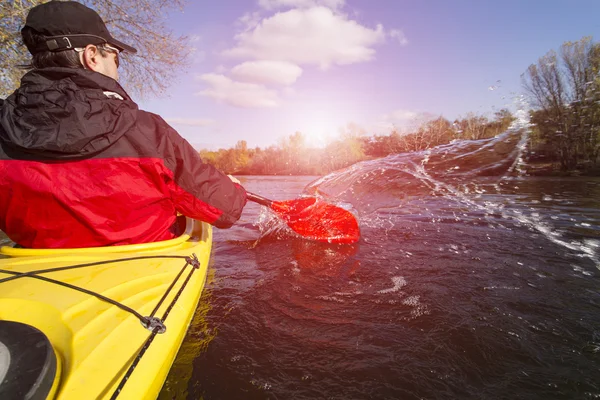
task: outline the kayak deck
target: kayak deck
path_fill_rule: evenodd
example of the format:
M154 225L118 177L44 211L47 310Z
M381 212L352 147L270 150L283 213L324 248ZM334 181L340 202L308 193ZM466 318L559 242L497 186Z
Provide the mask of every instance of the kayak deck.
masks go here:
M56 354L59 366L54 387L48 398L60 399L103 398L134 399L156 398L184 337L198 302L205 282L212 241L212 232L209 225L188 219L188 228L183 236L167 241L145 244L86 249L37 250L2 247L0 254L9 256L0 260L0 320L20 322L33 326L47 336Z

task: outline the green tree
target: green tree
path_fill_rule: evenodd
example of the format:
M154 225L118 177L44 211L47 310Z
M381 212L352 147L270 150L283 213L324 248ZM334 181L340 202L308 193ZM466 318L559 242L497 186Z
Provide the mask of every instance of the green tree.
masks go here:
M331 171L345 167L365 159L365 154L360 136L346 136L339 140L333 142L326 146L323 164L327 171Z
M177 75L188 66L190 55L194 52L187 36L178 36L166 27L166 21L169 11L182 9L186 0L80 0L80 2L96 10L102 17L113 36L138 49L138 53L134 55L124 55L120 71L121 81L130 94L137 96L159 95L163 93ZM25 71L17 66L28 64L31 57L21 40L20 32L29 9L36 5L47 2L43 0L5 0L0 3L0 96L5 97L18 87L20 79Z
M300 132L295 132L294 134L280 140L279 151L280 149L280 157L283 162L278 171L283 174L300 174L307 169L309 161L309 155L306 148L306 140L304 135Z
M250 155L247 146L247 142L244 140L239 140L236 144L232 155L234 159L233 163L235 166L233 173L237 173L243 171L244 171L248 168L250 161Z

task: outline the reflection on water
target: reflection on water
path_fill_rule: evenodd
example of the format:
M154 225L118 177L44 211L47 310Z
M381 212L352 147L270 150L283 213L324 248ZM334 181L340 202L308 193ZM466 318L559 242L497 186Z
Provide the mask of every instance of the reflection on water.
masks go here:
M207 349L210 343L216 335L216 330L207 323L206 317L211 308L211 302L212 294L210 288L214 279L214 269L210 268L208 272L206 284L208 288L203 290L202 296L186 335L185 340L180 349L176 359L172 366L158 399L182 399L188 397L188 383L192 380L194 365L194 360L203 352Z
M278 224L267 210L252 204L246 207L241 223L227 231L215 230L215 279L211 286L211 309L205 318L210 328L218 333L194 362L194 374L187 387L187 398L219 399L226 398L360 399L537 398L567 399L600 397L596 376L600 366L600 300L598 260L600 237L600 179L530 178L519 174L521 134L513 130L495 141L463 142L412 155L400 155L358 164L346 170L317 180L311 177L246 177L243 184L251 191L276 199L296 198L302 192L320 195L358 214L362 239L353 246L323 244L302 240L286 232L285 225ZM494 152L510 155L511 162L497 161Z

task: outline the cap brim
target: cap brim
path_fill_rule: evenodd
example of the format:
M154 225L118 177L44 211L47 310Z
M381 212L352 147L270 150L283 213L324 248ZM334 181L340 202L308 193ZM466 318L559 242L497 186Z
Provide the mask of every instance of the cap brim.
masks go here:
M136 49L117 40L113 38L109 41L110 44L115 46L116 47L121 51L132 53L137 53L137 49Z

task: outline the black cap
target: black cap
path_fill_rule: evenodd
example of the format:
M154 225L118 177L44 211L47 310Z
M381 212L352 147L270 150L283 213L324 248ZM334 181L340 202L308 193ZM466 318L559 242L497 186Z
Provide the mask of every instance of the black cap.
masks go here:
M97 45L107 43L123 51L137 53L136 49L117 40L112 37L100 16L93 10L75 1L51 1L32 8L28 13L24 29L28 27L47 37L47 40L41 43L24 43L32 55L44 51L59 51L77 47L84 47L90 44Z

